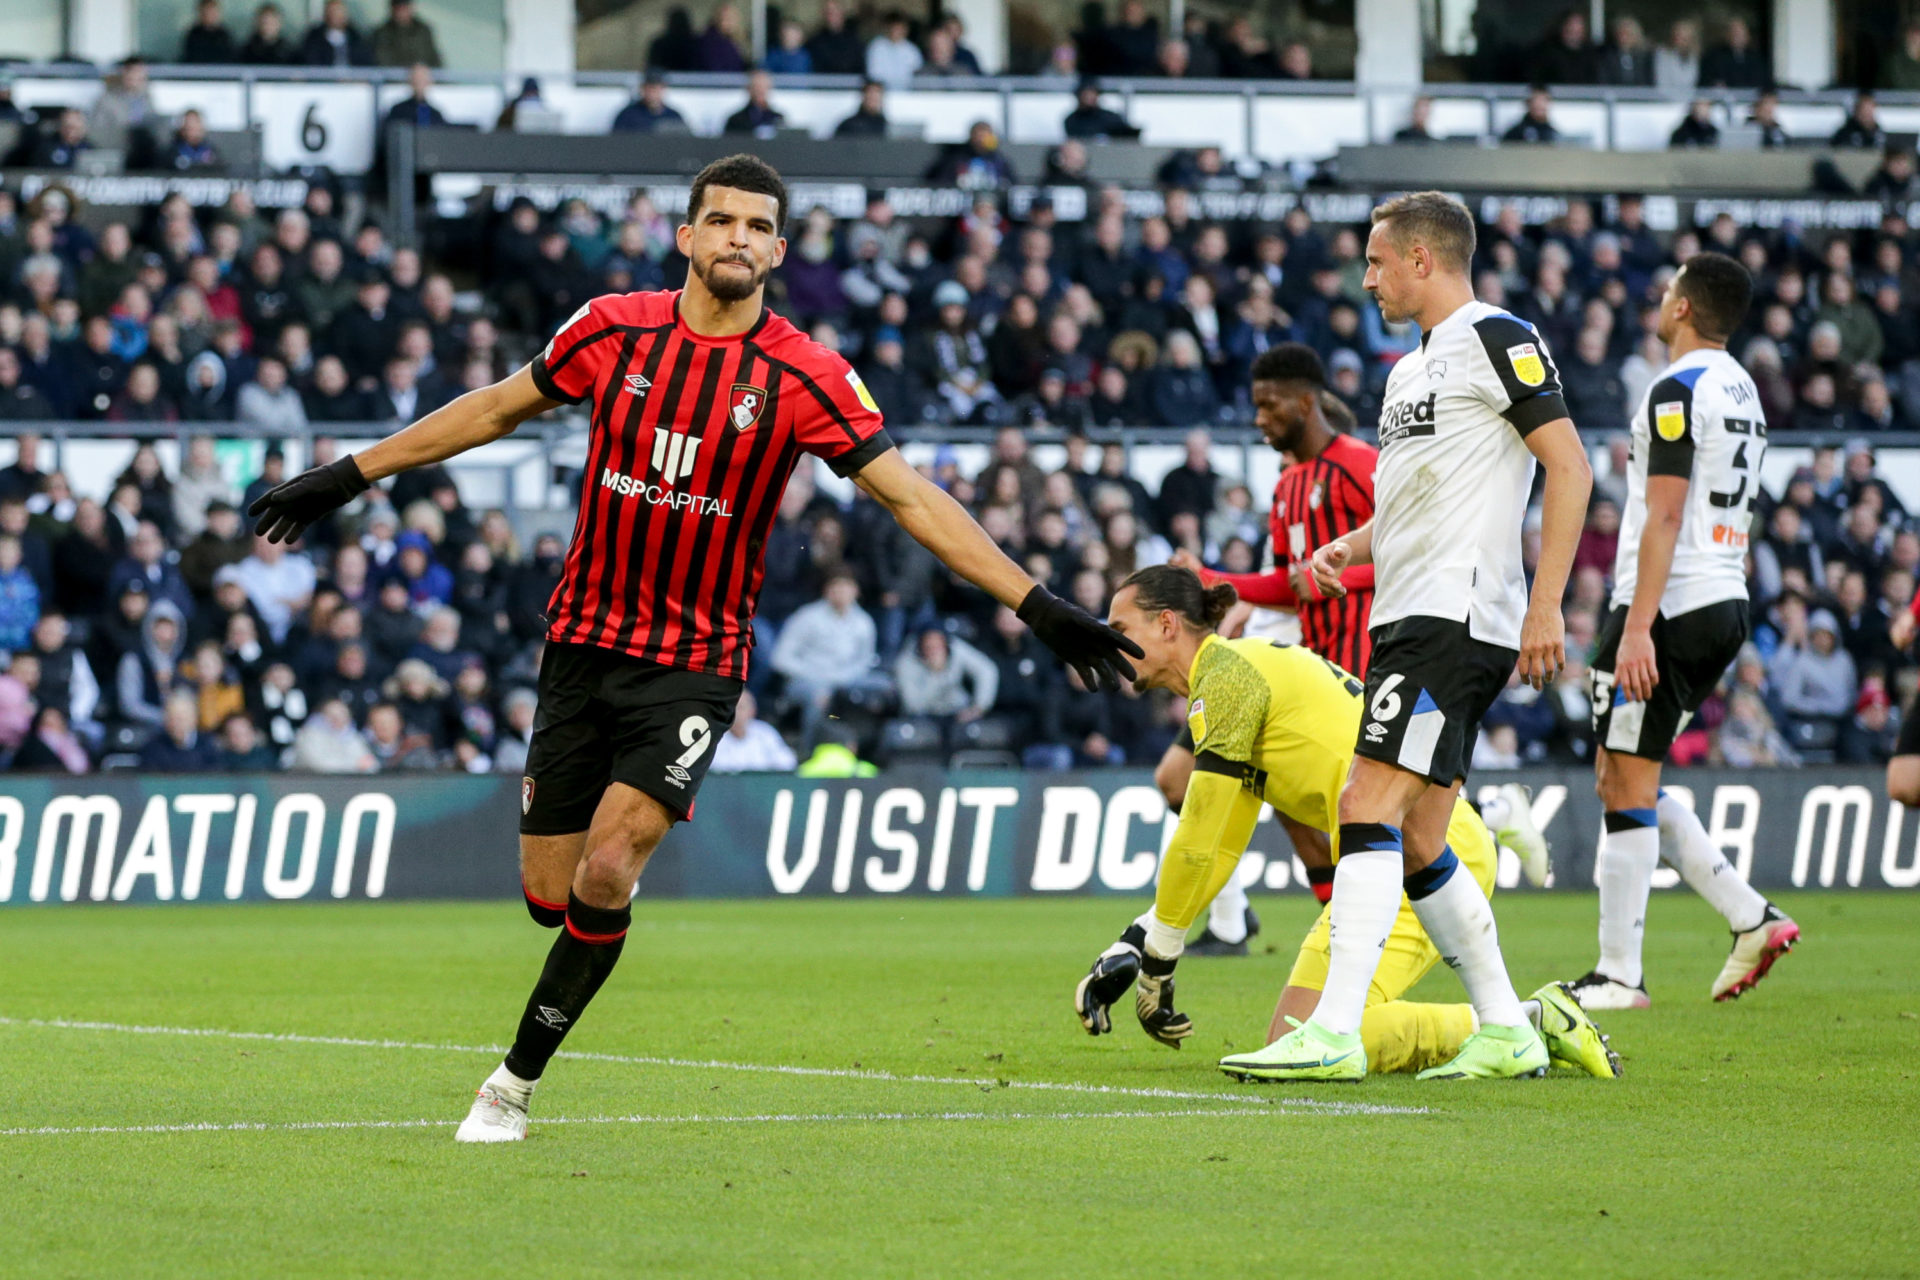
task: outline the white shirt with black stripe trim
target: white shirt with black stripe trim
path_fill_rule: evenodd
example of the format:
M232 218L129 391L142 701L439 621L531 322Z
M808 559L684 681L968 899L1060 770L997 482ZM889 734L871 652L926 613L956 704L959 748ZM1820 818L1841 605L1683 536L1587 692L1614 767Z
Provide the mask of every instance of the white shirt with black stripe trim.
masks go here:
M1617 545L1612 606L1630 607L1636 589L1639 551L1647 520L1648 475L1681 476L1689 481L1682 522L1659 612L1669 618L1718 602L1749 599L1745 560L1767 443L1766 421L1755 384L1740 363L1722 348L1698 348L1670 364L1649 386L1632 418L1626 506Z
M1398 360L1388 379L1380 419L1372 550L1377 582L1370 623L1374 628L1412 615L1465 621L1473 638L1517 650L1527 606L1527 587L1522 561L1522 530L1535 464L1523 438L1535 428L1567 415L1556 369L1546 344L1531 326L1499 308L1474 300L1456 310L1424 335L1421 346Z

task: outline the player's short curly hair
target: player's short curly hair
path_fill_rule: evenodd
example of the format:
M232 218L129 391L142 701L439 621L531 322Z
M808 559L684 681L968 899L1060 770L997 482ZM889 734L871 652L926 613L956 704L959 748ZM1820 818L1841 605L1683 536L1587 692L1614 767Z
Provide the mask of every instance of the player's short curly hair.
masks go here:
M1251 381L1304 382L1316 387L1324 387L1326 383L1326 372L1320 356L1312 347L1296 342L1283 342L1259 354L1251 364Z
M783 179L773 167L756 156L740 153L714 161L701 170L694 180L688 197L687 220L691 224L701 211L708 187L724 187L772 196L776 202L776 230L783 234L787 220L788 196Z
M1405 193L1373 208L1371 224L1391 223L1387 234L1403 252L1415 244L1423 245L1445 265L1462 272L1467 271L1476 247L1476 231L1472 213L1457 199L1437 190Z

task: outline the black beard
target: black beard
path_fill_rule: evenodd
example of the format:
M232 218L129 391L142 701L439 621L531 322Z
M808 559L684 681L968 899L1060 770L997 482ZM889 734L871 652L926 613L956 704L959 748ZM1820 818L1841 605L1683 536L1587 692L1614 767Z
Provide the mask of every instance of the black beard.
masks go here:
M751 263L742 263L749 266L751 275L744 283L731 276L720 277L713 269L722 262L739 262L739 259L724 259L716 257L697 273L710 294L721 303L737 303L752 297L763 285L767 274L766 270L754 270Z

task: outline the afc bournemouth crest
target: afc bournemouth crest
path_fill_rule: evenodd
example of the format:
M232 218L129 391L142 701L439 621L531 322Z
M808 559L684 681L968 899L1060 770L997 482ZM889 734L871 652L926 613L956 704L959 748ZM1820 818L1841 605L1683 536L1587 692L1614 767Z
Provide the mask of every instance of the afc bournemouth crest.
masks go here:
M529 776L523 776L522 783L522 803L523 815L529 814L535 791L535 780Z
M736 430L744 432L755 425L764 407L766 392L763 388L737 383L732 385L728 412L729 422Z

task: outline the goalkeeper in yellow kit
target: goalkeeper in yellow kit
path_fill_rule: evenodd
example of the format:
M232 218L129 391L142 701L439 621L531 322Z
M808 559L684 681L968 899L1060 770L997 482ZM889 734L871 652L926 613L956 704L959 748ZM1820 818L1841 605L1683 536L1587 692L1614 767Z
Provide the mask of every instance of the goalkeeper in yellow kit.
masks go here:
M1192 924L1234 873L1265 801L1275 807L1309 872L1331 872L1340 790L1350 766L1361 710L1362 684L1339 667L1303 648L1257 639L1223 640L1213 632L1236 598L1230 585L1207 587L1188 569L1159 565L1129 576L1111 603L1109 624L1143 648L1136 688L1165 688L1188 696L1195 761L1175 833L1162 863L1154 906L1101 955L1075 991L1076 1013L1090 1035L1111 1030L1108 1008L1136 986L1136 1015L1149 1036L1176 1049L1193 1032L1192 1022L1175 1008L1173 972ZM1355 1079L1366 1072L1419 1071L1439 1076L1475 1028L1471 1005L1416 1003L1401 998L1440 958L1404 901L1369 994L1361 1029L1363 1060L1326 1064L1324 1079ZM1605 1077L1618 1075L1618 1063L1595 1026L1560 984L1548 984L1526 1002L1554 1062ZM1301 948L1268 1033L1273 1042L1312 1013L1327 971L1329 921L1324 910ZM1494 838L1470 804L1458 800L1446 835L1459 864L1491 894L1498 854ZM1262 1079L1261 1052L1224 1058L1221 1070L1243 1079Z

